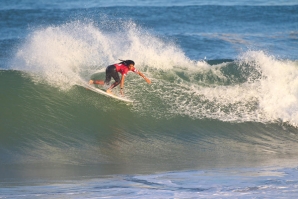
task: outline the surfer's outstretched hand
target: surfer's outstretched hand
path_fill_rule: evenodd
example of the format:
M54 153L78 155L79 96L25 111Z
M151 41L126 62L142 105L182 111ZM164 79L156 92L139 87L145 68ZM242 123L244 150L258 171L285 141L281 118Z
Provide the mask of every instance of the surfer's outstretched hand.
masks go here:
M147 83L150 84L151 84L151 80L145 77L146 78L144 78Z

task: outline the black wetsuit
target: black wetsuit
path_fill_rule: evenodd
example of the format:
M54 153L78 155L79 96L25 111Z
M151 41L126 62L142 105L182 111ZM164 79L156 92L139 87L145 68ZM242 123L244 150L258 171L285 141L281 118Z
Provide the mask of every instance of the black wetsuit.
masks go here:
M109 81L110 83L112 76L113 78L115 81L116 82L112 84L112 88L116 87L119 83L120 85L120 78L115 66L113 65L111 65L107 67L106 70L106 77L105 82L108 86L109 85Z

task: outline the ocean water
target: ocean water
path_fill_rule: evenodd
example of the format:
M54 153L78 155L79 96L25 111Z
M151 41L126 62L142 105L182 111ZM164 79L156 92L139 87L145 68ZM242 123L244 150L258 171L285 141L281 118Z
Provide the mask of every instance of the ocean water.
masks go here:
M119 0L111 1L61 1L5 0L0 3L0 198L294 198L298 196L298 6L297 0L279 1L275 0L227 1L212 0L158 1ZM133 59L136 63L136 67L153 81L149 86L143 79L132 73L127 76L125 83L125 95L135 102L130 105L92 92L78 85L93 77L104 78L104 70L109 64L117 63L119 59Z

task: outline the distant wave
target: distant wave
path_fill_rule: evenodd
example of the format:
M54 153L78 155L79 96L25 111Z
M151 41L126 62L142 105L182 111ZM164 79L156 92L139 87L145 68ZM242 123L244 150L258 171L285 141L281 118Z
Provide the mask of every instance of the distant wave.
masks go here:
M54 0L45 4L44 2L40 2L32 0L28 0L20 5L17 5L17 1L13 0L14 1L0 3L0 10L14 10L19 9L23 10L40 9L74 9L83 8L88 9L86 8L109 7L120 7L118 6L133 7L135 6L140 7L148 7L157 6L161 7L182 6L216 6L220 5L221 6L293 6L298 4L295 0L282 1L270 0L253 2L249 1L239 1L241 2L235 1L183 1L183 2L172 0L167 1L149 0L140 1L134 0L128 2L121 0L108 1L104 2L91 1L86 4L85 1L79 0L71 2L65 1Z

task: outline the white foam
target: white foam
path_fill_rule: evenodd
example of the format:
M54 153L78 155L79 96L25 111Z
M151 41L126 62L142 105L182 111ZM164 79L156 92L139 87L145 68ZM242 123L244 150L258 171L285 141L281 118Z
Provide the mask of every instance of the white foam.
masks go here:
M156 76L159 85L154 87L154 95L158 96L167 107L160 111L167 116L183 115L191 117L195 119L206 118L218 119L223 121L242 122L252 121L259 122L286 122L297 127L298 121L298 76L297 63L294 61L284 60L280 60L261 51L248 51L240 56L238 60L232 64L237 64L239 72L247 70L247 67L251 68L246 82L226 83L233 75L225 76L220 69L224 67L229 67L228 63L224 63L214 66L209 65L204 62L200 62L196 65L190 61L188 67L183 69L175 68L160 77ZM179 74L181 71L188 80L184 80ZM149 107L152 114L155 110ZM216 81L210 82L213 77Z
M141 67L144 64L150 63L150 66L158 68L169 69L175 64L188 61L183 52L173 44L168 44L139 27L131 21L125 22L120 21L116 22L111 22L107 21L96 26L93 22L87 21L74 21L61 25L35 29L27 38L25 43L18 49L12 68L25 71L38 76L39 78L47 81L50 85L65 89L69 88L74 84L76 79L88 79L91 74L109 65L119 61L118 59L132 59L137 63L137 67Z
M256 51L254 52L249 52L244 55L244 60L251 64L254 62L256 67L259 67L262 74L262 79L260 80L260 84L256 87L257 91L257 96L259 103L259 109L264 112L268 120L282 120L282 122L288 122L297 126L298 122L298 76L297 63L292 61L284 60L279 60L272 56L267 55L263 52Z

